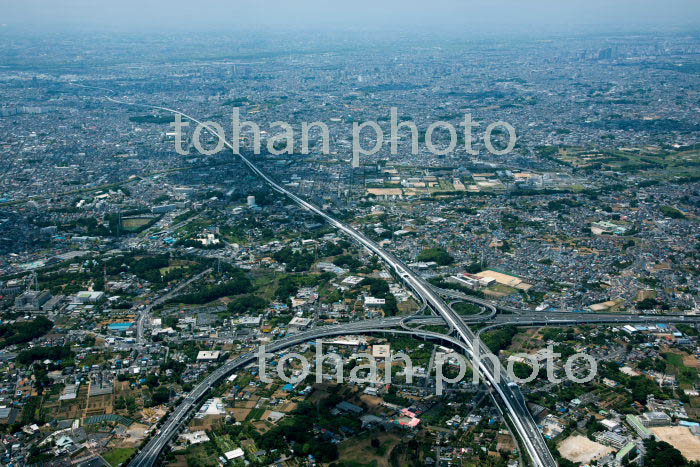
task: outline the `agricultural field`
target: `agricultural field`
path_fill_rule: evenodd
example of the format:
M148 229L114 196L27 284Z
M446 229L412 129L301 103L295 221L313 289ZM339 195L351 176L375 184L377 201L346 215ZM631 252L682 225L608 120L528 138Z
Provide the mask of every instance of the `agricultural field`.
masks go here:
M693 146L677 148L664 148L653 146L638 148L623 148L600 150L577 147L558 147L548 146L539 150L545 157L559 162L572 168L584 171L610 170L634 174L642 174L652 179L667 179L687 177L696 177L700 175L700 148Z

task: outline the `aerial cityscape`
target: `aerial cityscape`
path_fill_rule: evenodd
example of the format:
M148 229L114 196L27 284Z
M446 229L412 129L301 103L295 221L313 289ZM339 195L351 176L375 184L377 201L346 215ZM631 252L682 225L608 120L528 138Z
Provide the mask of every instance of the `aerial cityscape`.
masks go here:
M502 466L700 466L700 6L688 0L603 2L500 1L497 15L480 2L438 0L427 13L410 11L428 6L415 1L333 6L319 2L152 2L0 1L0 466Z

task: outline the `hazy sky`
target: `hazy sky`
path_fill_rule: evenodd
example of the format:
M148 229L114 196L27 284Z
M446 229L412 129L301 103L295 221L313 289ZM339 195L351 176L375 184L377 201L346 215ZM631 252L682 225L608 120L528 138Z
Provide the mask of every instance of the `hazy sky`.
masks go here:
M294 1L272 0L45 0L0 0L0 24L7 28L72 29L169 29L181 28L192 30L229 28L233 29L282 25L314 29L351 28L451 28L469 31L515 32L542 31L563 32L632 30L681 28L688 29L700 25L700 0L499 0L485 1L463 0L298 0Z

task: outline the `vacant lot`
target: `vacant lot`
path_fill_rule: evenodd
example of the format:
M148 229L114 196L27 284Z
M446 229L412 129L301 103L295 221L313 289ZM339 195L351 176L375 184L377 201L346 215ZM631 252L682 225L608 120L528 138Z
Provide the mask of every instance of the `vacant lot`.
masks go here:
M235 408L231 410L233 414L236 421L242 421L246 420L252 409L246 408Z
M370 464L375 461L378 467L389 467L390 464L389 459L392 449L399 443L400 439L398 435L394 433L382 433L378 432L349 439L340 445L340 460L348 462L356 462L363 465ZM375 448L371 446L371 440L375 438L379 440L379 447Z
M613 449L598 443L594 442L583 436L577 435L568 438L561 443L558 448L561 456L573 462L586 464L603 457L613 452Z
M122 228L125 230L137 230L142 227L146 225L154 219L153 215L148 217L126 218L122 220Z
M118 466L123 463L130 458L132 454L137 450L133 448L115 448L108 452L103 455L103 457L108 463L114 467Z
M676 426L674 427L661 427L651 428L651 430L659 439L668 443L680 451L687 460L692 461L700 461L700 438L693 435L688 427Z
M685 367L700 369L700 362L695 356L687 354L684 354L683 359L683 363Z

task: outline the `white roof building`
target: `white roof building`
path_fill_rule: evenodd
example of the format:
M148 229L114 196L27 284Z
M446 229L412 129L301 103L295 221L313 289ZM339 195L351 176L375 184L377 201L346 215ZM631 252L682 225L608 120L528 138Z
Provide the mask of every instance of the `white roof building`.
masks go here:
M197 444L210 441L210 439L205 431L196 431L189 433L180 434L180 438L184 439L190 444Z
M220 351L199 351L197 358L198 361L213 361L218 359L220 355Z
M224 454L227 460L232 460L243 457L245 455L244 451L240 448L237 448Z
M385 303L385 299L383 299L367 296L369 297L365 297L364 305L367 306L372 306L376 307L383 306Z
M300 329L308 327L311 323L311 318L295 317L289 322L288 326L291 328L296 328Z

